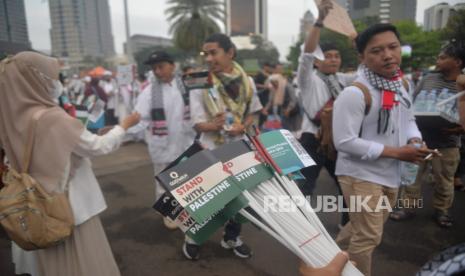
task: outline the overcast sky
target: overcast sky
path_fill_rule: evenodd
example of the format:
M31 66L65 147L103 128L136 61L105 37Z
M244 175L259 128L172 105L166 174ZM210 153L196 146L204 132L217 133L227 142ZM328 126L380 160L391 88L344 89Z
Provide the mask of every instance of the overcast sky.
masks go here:
M317 12L313 0L268 0L268 34L269 38L278 48L281 55L281 59L285 59L290 46L295 40L298 34L300 18L303 16L304 11L310 9L314 12ZM170 37L168 30L169 26L165 16L164 11L167 7L166 0L129 0L130 28L132 34L141 34ZM40 50L50 50L50 22L48 5L46 0L25 0L27 21L28 25L29 35L33 48ZM123 43L125 41L124 10L123 0L108 0L111 12L112 28L115 44L115 49L118 53L122 53ZM423 23L423 15L425 9L435 4L442 2L453 4L465 1L463 0L417 0L417 10L416 21L421 24Z

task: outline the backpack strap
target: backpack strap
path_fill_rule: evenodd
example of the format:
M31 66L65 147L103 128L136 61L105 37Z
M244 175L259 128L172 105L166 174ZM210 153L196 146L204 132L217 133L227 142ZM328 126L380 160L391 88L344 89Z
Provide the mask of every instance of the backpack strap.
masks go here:
M371 108L372 102L372 98L370 93L367 87L361 83L359 82L353 82L352 85L360 89L362 92L364 96L365 106L365 110L364 115L367 116ZM361 137L363 128L363 120L362 122L359 133L359 137Z
M409 82L404 78L402 78L402 85L403 85L407 92L408 94L409 90Z
M33 145L35 136L35 131L37 124L38 121L42 116L48 109L40 109L42 110L36 111L33 115L32 119L29 130L30 129L28 137L28 141L25 148L23 161L24 161L23 165L22 170L23 173L27 173L29 169L30 162L32 154Z
M365 103L365 116L368 115L369 112L371 108L372 102L372 98L370 93L367 87L361 83L359 82L353 82L352 85L358 88L363 92Z

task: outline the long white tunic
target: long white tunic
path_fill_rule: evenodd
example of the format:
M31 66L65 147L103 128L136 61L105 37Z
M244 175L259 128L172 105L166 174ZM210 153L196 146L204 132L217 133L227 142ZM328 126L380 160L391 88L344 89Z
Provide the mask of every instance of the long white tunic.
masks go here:
M110 153L118 149L126 130L119 126L115 126L112 130L102 136L95 135L86 130L81 134L79 142L73 152L78 158L74 175L69 179L69 191L68 195L75 220L75 225L79 225L106 209L106 204L101 189L93 172L89 158ZM16 274L26 274L37 275L35 264L36 264L34 251L24 251L13 243L12 246L12 258L15 265L15 270Z
M331 94L325 82L317 75L317 71L314 67L315 53L303 53L299 60L299 64L297 78L298 87L300 91L300 97L302 101L302 105L305 110L302 123L302 132L317 134L319 127L309 120L308 116L313 119L317 114L331 98ZM352 83L356 76L355 74L335 73L341 85L344 87Z

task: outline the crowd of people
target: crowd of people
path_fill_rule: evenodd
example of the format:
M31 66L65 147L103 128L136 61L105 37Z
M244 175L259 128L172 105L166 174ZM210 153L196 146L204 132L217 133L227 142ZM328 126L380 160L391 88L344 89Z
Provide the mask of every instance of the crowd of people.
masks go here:
M152 53L145 62L152 70L142 75L131 85L119 85L111 71L104 71L101 75L91 73L82 79L75 75L68 79L61 76L57 60L37 53L23 52L0 62L1 101L0 142L1 158L18 171L28 169L22 167L23 149L28 139L28 128L36 122L33 156L28 172L49 192L67 192L74 215L75 225L73 233L64 243L43 250L25 251L13 243L12 256L17 272L35 275L120 275L98 216L106 207L102 192L91 169L90 157L109 153L117 149L124 140L143 140L147 144L155 176L197 140L206 148L214 149L224 144L242 139L247 131L256 125L265 131L283 128L290 130L317 164L301 171L305 178L299 186L304 195L313 195L322 167L328 171L344 201L344 206L351 207L353 196L372 196L368 204L375 211L347 212L341 214L340 230L335 242L348 253L341 254L325 268L315 269L302 265L300 270L303 275L338 275L349 258L364 275L371 275L372 254L382 240L383 226L387 219L402 220L413 218L421 196L421 185L431 179L434 187L433 198L434 220L441 227L453 227L454 221L449 211L453 203L455 190L463 189L460 179L464 171L465 161L461 136L465 122L465 97L459 97L454 107L463 119L462 124L446 129L417 124L414 115L415 102L419 93L434 93L445 90L455 94L465 89L465 48L462 42L450 42L438 53L436 71L423 76L420 81L408 79L401 71L401 38L395 27L389 24L374 24L357 36L354 44L360 58L360 67L353 73L341 73L341 53L331 41L319 41L324 20L332 8L331 1L322 1L318 7L319 16L308 32L295 77L285 75L282 64L264 63L262 69L252 79L234 59L236 49L230 38L223 34L213 34L204 42L202 51L211 79L204 87L188 89L183 82L183 75L198 71L197 67L187 67L180 71L176 69L175 58L162 50ZM225 225L221 246L241 258L252 257L252 249L241 239L241 224L231 218ZM403 162L419 164L416 180L411 185L401 186ZM200 246L187 236L181 250L188 260L200 259ZM103 103L102 115L92 122L78 120L80 107L91 113L99 101ZM375 208L379 198L386 197L391 206L395 206L399 195L404 204L391 213ZM162 185L155 180L155 200L165 192ZM164 223L171 230L177 226L165 218Z

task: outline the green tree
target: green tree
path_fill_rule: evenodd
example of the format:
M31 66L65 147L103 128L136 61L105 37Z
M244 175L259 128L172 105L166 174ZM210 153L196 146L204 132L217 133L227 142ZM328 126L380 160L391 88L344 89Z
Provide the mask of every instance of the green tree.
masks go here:
M223 22L224 18L224 3L220 0L168 0L169 7L166 9L167 19L170 23L170 27L169 32L173 34L174 42L175 46L183 50L198 53L201 49L204 40L209 36L214 33L220 32L220 28L217 22L219 21Z
M404 57L402 61L402 67L404 68L408 67L417 68L424 68L428 67L434 63L441 46L441 34L437 31L423 31L423 29L413 21L407 20L402 20L394 23L401 37L401 41L403 45L410 45L412 48L412 53L411 57Z
M358 66L357 54L355 50L352 45L352 41L347 37L325 28L321 30L320 37L320 45L325 44L330 44L335 46L339 51L342 59L341 70L351 69L352 70ZM287 59L291 64L291 69L296 70L298 66L298 60L301 53L301 48L304 40L298 40L295 44L291 46Z
M331 44L336 46L339 51L341 55L342 61L341 69L343 70L349 69L353 70L358 66L358 62L356 50L353 48L353 44L352 40L348 37L325 28L323 28L321 32L320 39L320 44Z
M291 47L290 45L289 53L286 57L290 64L291 69L294 71L296 71L298 67L299 58L301 54L301 47L304 41L302 37L301 39L297 40Z
M279 58L279 53L276 47L270 42L265 40L259 35L253 35L251 38L251 43L256 47L253 49L242 49L237 51L236 56L236 60L243 66L245 60L257 60L258 64L262 64L265 62L269 62L274 63L278 62Z
M450 17L449 18L446 27L443 32L442 38L446 40L451 40L455 39L457 41L461 41L463 44L465 41L465 9L460 9L462 10L458 10Z
M178 62L182 64L194 58L193 53L185 51L175 47L166 47L157 46L145 48L135 53L134 56L137 66L139 72L145 72L152 69L149 66L144 64L144 61L147 60L150 55L155 51L161 50L165 51L169 54L174 58L176 62Z

